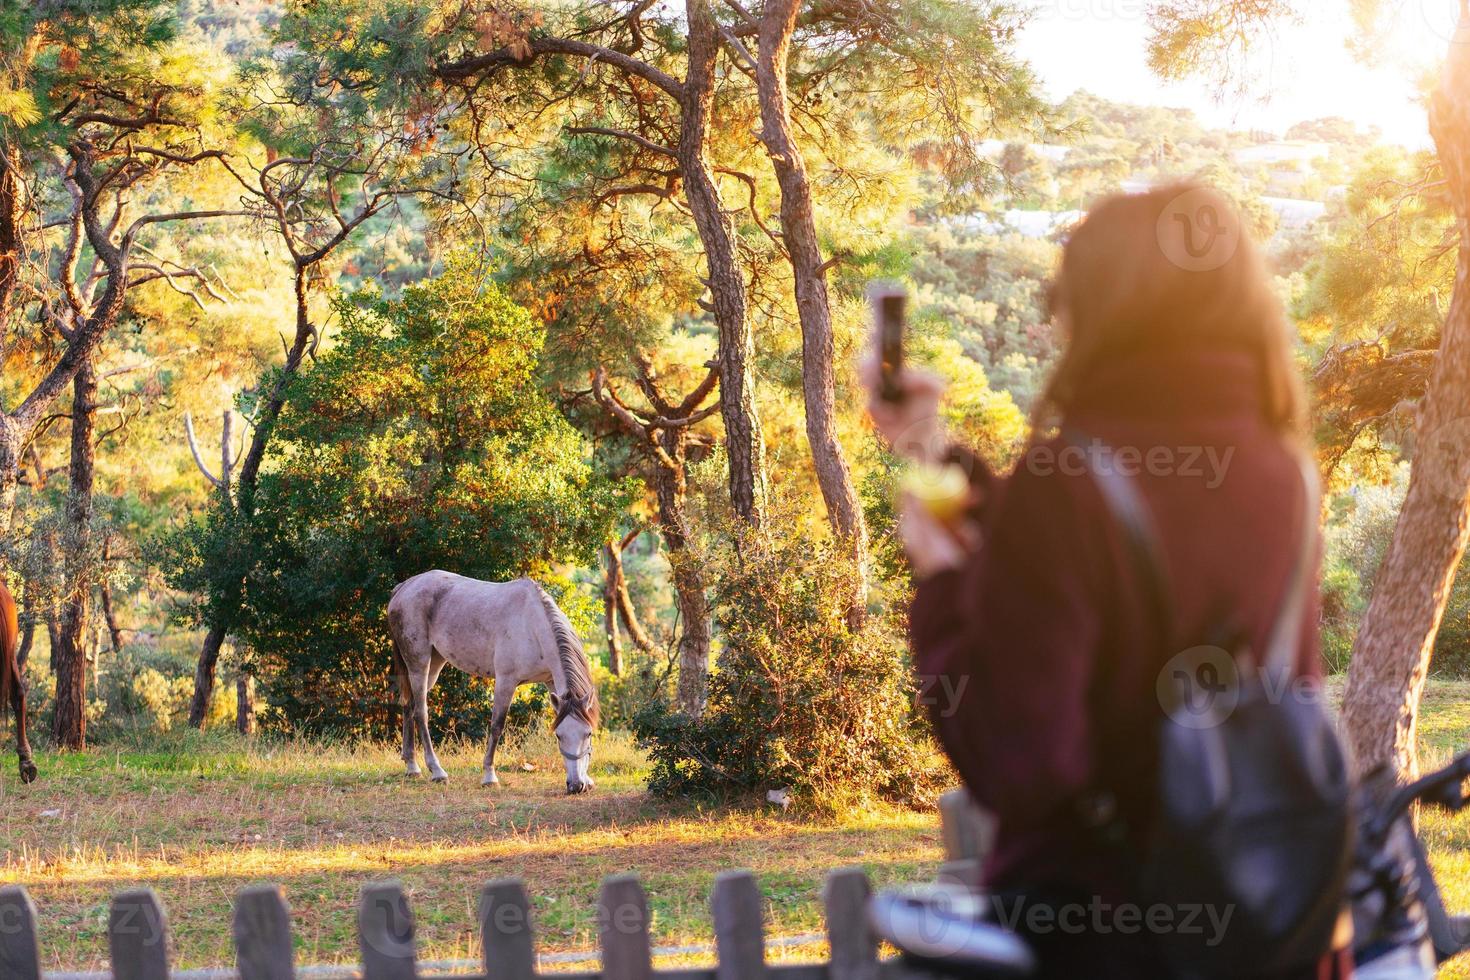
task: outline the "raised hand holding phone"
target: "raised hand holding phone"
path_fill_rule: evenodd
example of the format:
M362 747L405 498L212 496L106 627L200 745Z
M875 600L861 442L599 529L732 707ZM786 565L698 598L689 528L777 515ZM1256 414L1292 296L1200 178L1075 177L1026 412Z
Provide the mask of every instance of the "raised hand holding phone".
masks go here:
M871 350L861 366L862 379L869 393L869 411L879 432L885 437L898 455L914 461L933 462L943 457L945 440L938 414L940 400L944 387L940 379L927 372L907 367L904 362L907 292L901 285L876 281L867 288L873 323Z
M972 542L963 518L973 499L966 472L948 461L950 447L938 412L945 385L936 375L906 366L904 352L906 291L890 283L874 283L868 290L874 323L872 350L862 365L862 378L869 392L869 412L879 432L888 440L895 453L911 461L899 483L904 514L903 534L916 571L922 576L960 562Z

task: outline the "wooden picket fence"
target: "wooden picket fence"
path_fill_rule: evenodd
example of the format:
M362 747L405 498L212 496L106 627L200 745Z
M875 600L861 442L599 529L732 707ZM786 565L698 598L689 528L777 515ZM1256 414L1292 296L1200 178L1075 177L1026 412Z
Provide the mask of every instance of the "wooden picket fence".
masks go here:
M830 958L823 963L767 965L762 896L754 876L742 871L721 873L716 879L711 898L717 966L655 971L647 898L635 875L614 875L602 882L598 910L602 971L556 976L618 980L743 980L766 977L807 980L921 980L929 976L893 960L882 960L866 914L871 885L861 869L843 869L828 874L823 893ZM413 918L406 894L396 881L365 885L361 893L358 917L359 973L363 980L429 980L416 961ZM289 909L279 885L243 888L234 905L233 932L238 980L297 980ZM479 918L484 973L454 975L457 980L528 980L538 975L529 897L520 879L490 882L481 893ZM147 888L120 892L111 901L107 931L113 980L171 980L167 916L156 894ZM0 980L43 980L36 908L23 887L0 887ZM942 875L953 880L973 880L979 857L988 843L989 827L964 796L951 794L941 804L948 861Z

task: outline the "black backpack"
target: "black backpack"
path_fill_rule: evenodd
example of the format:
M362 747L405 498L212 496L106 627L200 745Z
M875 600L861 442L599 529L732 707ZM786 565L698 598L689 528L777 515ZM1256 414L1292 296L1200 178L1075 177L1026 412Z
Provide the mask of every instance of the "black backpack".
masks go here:
M1166 717L1158 730L1158 775L1152 825L1146 839L1124 846L1137 873L1137 897L1146 908L1162 905L1170 912L1169 925L1154 936L1158 949L1179 977L1263 977L1310 965L1349 940L1344 932L1345 882L1351 861L1354 831L1350 768L1320 687L1314 694L1296 685L1294 667L1316 548L1319 509L1317 476L1309 458L1300 457L1305 497L1298 554L1263 658L1246 651L1200 646L1171 658L1158 686ZM1166 637L1172 636L1172 607L1161 550L1146 506L1134 482L1114 465L1097 465L1113 457L1094 440L1088 453L1092 475L1112 516L1123 531L1135 570ZM1230 915L1223 929L1185 930L1183 920L1193 911L1196 923L1212 921L1200 913L1213 907L1217 919ZM1088 814L1110 814L1109 796L1104 792L1086 802ZM1108 825L1106 815L1098 821L1115 841L1127 839L1126 828Z

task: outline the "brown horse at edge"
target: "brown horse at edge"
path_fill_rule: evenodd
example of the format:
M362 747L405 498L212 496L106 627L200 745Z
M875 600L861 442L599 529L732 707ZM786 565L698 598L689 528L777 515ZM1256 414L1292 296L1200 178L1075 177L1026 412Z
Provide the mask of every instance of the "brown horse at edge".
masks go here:
M29 783L36 779L37 774L26 732L26 699L18 661L18 646L19 634L17 610L13 597L4 583L0 580L0 723L7 705L15 715L19 771L22 782Z

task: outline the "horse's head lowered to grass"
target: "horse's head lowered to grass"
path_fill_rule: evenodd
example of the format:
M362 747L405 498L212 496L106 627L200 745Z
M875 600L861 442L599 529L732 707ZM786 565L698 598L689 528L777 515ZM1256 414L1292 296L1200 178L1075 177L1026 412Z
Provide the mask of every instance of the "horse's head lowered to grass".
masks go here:
M560 697L553 691L550 695L555 712L553 727L566 768L568 794L576 794L588 791L595 785L589 774L589 769L592 751L592 734L597 726L596 711L597 705L595 695L588 704L588 698L571 695Z

